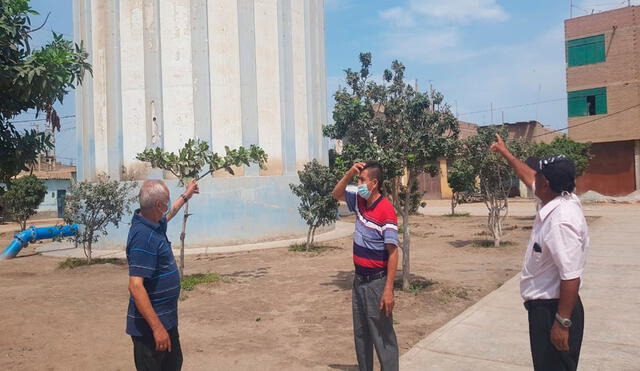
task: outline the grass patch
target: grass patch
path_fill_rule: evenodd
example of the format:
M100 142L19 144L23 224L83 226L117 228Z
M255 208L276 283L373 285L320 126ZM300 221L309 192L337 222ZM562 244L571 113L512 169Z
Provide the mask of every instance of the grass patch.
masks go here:
M497 282L496 287L499 288L505 283L502 281L499 282Z
M215 283L220 282L224 282L223 277L217 273L199 273L195 274L182 276L181 285L182 290L187 291L192 291L197 285Z
M492 240L477 240L473 242L472 246L475 247L490 248L494 248L494 241ZM504 247L513 246L515 245L515 243L511 241L503 241L500 243L500 247Z
M59 269L71 269L82 266L101 264L116 264L120 265L125 263L121 259L113 258L98 258L92 259L90 264L87 259L83 258L67 258L67 259L59 263L58 266Z
M329 246L317 245L312 245L310 246L308 252L306 245L303 243L297 243L289 246L288 251L295 252L303 252L301 253L310 252L321 252L326 251L330 249L332 249L333 248Z
M445 214L442 216L447 217L469 217L470 215L471 214L467 212L465 213L451 213Z
M441 297L444 302L448 302L451 299L456 298L464 300L468 300L469 298L468 290L463 287L455 287L451 288L445 287L440 292Z
M409 292L415 295L419 294L421 291L425 289L434 284L434 282L430 280L413 280L415 281L411 281L409 286L408 291Z

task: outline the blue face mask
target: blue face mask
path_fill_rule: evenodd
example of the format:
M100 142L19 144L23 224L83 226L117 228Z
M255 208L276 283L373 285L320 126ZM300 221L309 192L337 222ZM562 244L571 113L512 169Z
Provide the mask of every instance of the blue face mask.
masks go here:
M359 184L357 190L359 195L364 198L367 199L371 196L371 192L368 188L366 184L361 184L360 186Z

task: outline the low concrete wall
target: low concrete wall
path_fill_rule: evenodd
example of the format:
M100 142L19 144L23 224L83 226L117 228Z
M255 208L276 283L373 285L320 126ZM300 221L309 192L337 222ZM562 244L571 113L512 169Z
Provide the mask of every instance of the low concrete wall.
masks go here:
M297 212L299 200L294 196L289 188L289 184L298 182L298 176L261 176L259 177L236 177L204 179L200 182L200 193L190 201L189 212L194 215L188 218L186 240L186 247L196 247L215 246L255 242L304 236L308 228ZM124 248L132 215L130 215L125 217L119 228L111 228L108 236L101 239L95 247L102 248ZM182 222L182 210L169 223L168 236L174 248L179 247L179 238ZM177 180L165 180L171 191L172 203L185 190L177 185Z

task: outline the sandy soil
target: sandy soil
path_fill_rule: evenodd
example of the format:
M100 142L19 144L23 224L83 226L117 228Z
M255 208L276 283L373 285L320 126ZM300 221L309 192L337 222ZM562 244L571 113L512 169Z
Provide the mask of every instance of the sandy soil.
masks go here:
M353 274L350 237L326 243L326 251L309 253L290 252L285 248L249 252L187 257L187 274L202 272L219 272L228 282L199 286L193 291L186 292L180 304L180 328L185 370L352 370L355 365L351 322L351 285ZM15 259L0 262L0 370L133 370L131 339L123 333L128 299L126 264L108 264L64 270L57 267L61 259L37 255L30 246ZM394 318L402 354L428 334L518 273L532 220L528 218L509 218L506 239L514 245L498 248L473 247L473 241L484 238L485 217L456 218L417 216L412 219L412 271L416 279L429 280L432 284L416 294L397 291ZM0 235L0 246L7 245L10 235Z

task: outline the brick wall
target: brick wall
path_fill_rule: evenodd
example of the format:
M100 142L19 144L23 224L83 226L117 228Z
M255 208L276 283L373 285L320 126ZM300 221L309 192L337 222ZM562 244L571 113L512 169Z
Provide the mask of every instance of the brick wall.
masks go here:
M571 19L565 21L565 38L569 40L601 34L605 34L605 62L567 68L567 91L572 91L603 87L607 87L607 115L600 115L569 118L569 135L572 139L580 141L605 142L640 139L640 107L629 108L640 104L640 6L634 6Z

